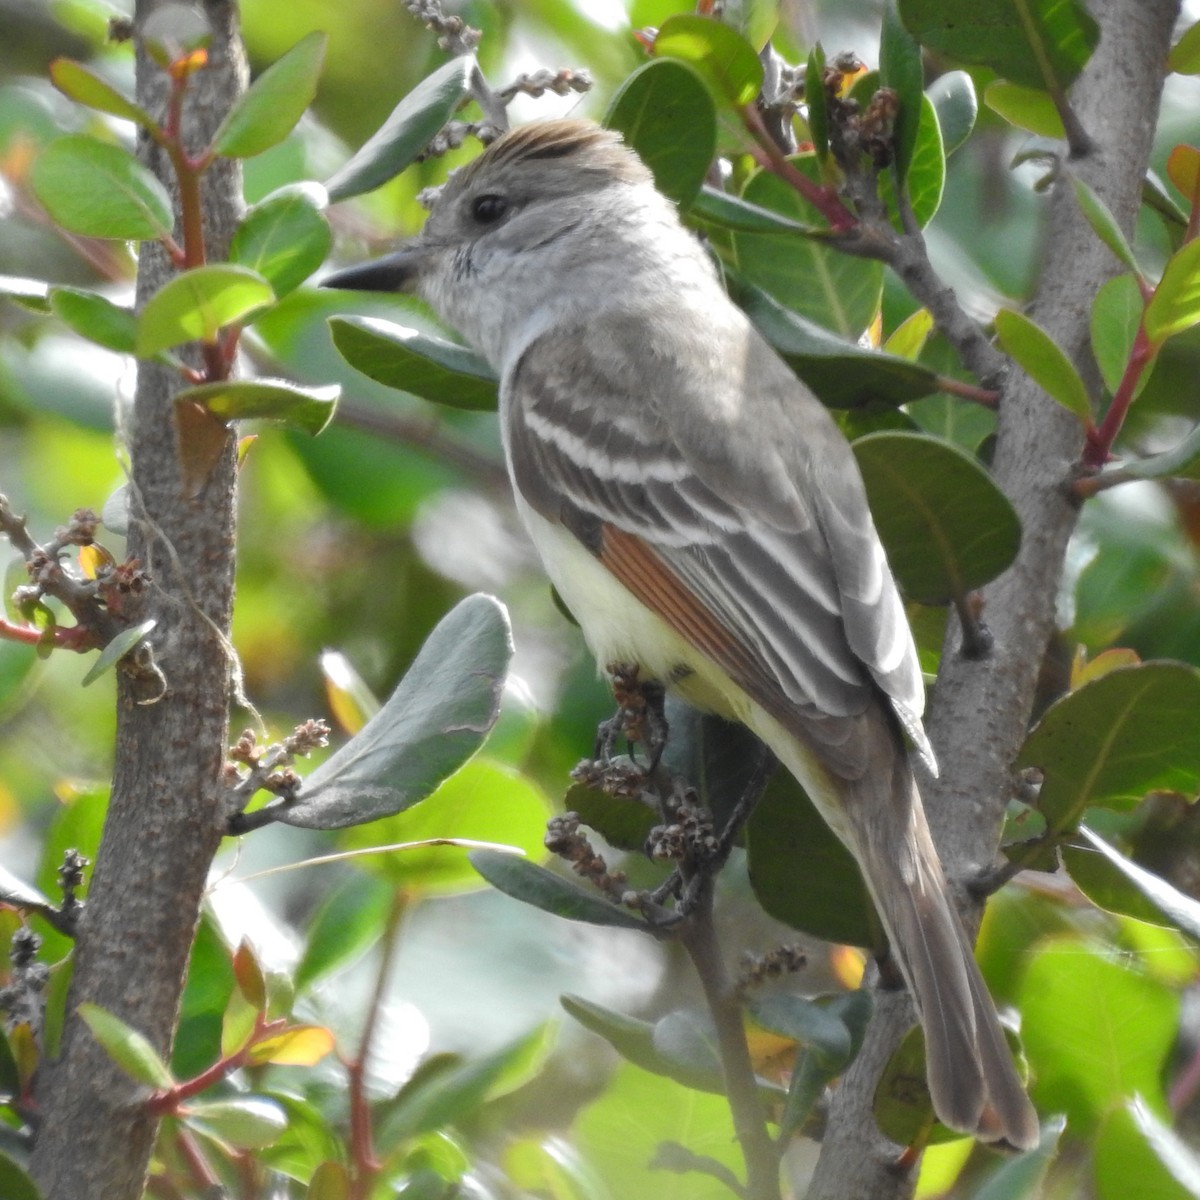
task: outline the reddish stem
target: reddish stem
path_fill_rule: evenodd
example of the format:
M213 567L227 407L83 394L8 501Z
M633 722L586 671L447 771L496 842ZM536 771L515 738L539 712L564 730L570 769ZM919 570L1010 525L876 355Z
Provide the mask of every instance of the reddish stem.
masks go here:
M64 628L56 627L49 637L56 648L69 649L82 653L95 647L95 643L90 631L77 625ZM40 645L46 637L46 631L31 625L19 625L0 617L0 639L13 641L30 645Z
M938 375L936 381L938 389L976 403L986 408L993 409L997 407L999 399L999 393L994 390L984 388L950 377Z
M744 124L756 141L760 152L755 155L761 164L789 184L828 220L834 232L843 233L857 227L858 221L842 202L833 189L815 183L795 167L767 131L757 110L753 105L745 105L741 110Z
M1099 469L1110 459L1113 444L1122 427L1143 372L1154 356L1156 348L1149 340L1143 322L1139 327L1123 375L1103 420L1099 426L1088 430L1083 458L1083 465L1090 469Z
M155 1092L147 1102L147 1109L152 1115L159 1117L175 1113L181 1104L218 1083L228 1075L246 1064L252 1049L256 1043L285 1029L288 1022L284 1017L269 1021L260 1013L246 1042L236 1051L219 1059L203 1072L173 1088Z
M185 1128L181 1127L178 1131L176 1143L199 1192L206 1194L217 1191L220 1187L220 1181L205 1158L191 1133Z

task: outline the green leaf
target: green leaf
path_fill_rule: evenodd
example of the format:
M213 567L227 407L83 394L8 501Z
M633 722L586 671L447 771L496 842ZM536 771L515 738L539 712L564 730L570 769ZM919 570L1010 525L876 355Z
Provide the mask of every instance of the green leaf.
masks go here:
M695 197L711 165L717 146L716 108L709 90L695 70L685 62L658 58L644 64L624 81L611 101L603 125L622 134L627 145L634 149L654 176L656 187L684 209Z
M678 1036L672 1034L669 1025L666 1034L656 1037L661 1023L654 1023L627 1016L581 997L568 994L560 997L560 1002L567 1013L586 1028L603 1038L627 1060L647 1071L673 1079L687 1087L716 1094L724 1094L724 1088L719 1066L710 1062L705 1069L681 1066L678 1055L680 1043ZM669 1053L673 1043L676 1054Z
M920 47L902 23L894 0L888 0L883 11L879 74L882 85L895 91L900 102L894 129L895 166L901 184L905 180L913 156L924 98L923 87L924 77Z
M632 912L603 897L598 891L587 889L523 858L495 851L475 850L469 856L472 865L492 885L509 896L540 909L566 919L601 925L648 930L648 924Z
M5 1154L0 1151L0 1194L7 1200L42 1200L41 1193L32 1179L20 1166Z
M222 420L261 419L276 420L314 436L322 432L333 418L342 387L336 384L325 387L305 388L286 380L252 379L248 380L228 380L185 388L174 395L175 403L195 402Z
M57 286L49 291L50 308L60 320L79 335L117 353L134 354L136 344L137 322L132 310L118 305L97 293Z
M1145 305L1136 277L1131 274L1122 274L1109 280L1101 286L1093 302L1090 323L1090 336L1093 353L1105 384L1110 392L1115 392L1123 376L1141 323Z
M756 897L766 912L791 927L828 941L872 947L881 942L880 928L856 862L816 810L802 788L785 769L777 770L746 826L749 878Z
M1168 56L1168 65L1171 71L1186 75L1200 74L1200 21L1191 25L1172 48Z
M251 314L273 302L274 294L266 280L248 268L232 265L206 265L186 271L170 280L151 297L140 316L137 343L138 357L147 358L176 345L196 340L214 342L222 327L243 321Z
M731 280L736 299L760 332L827 407L851 409L868 406L903 404L939 390L937 375L926 366L876 351L867 350L784 308L765 292L736 278Z
M49 297L49 286L45 281L17 276L0 275L0 296L12 301L28 311L43 315L50 312Z
M922 228L932 220L941 204L945 181L945 154L935 108L928 96L921 95L916 102L916 131L906 178L906 186L911 209L918 226ZM894 178L890 173L880 175L880 195L887 206L890 219L898 230L903 230L903 222L896 203Z
M1049 335L1031 320L1015 310L1003 309L996 314L995 327L1000 344L1009 356L1050 396L1076 416L1085 427L1090 426L1092 419L1091 405L1084 382L1069 359Z
M373 190L396 176L425 150L434 137L452 117L469 93L471 75L476 68L475 58L465 55L455 57L427 77L401 100L382 127L326 183L331 201L339 201Z
M334 344L347 362L373 380L434 402L465 409L494 410L498 402L498 380L488 365L470 350L413 328L372 317L333 317L329 323Z
M849 256L811 238L786 238L748 233L734 233L724 257L751 284L760 288L786 309L850 340L857 340L873 320L880 302L883 277L882 264ZM742 197L753 204L770 209L800 224L814 224L820 219L815 209L786 182L769 171L760 171L748 181ZM793 160L798 169L815 175L815 158Z
M286 295L311 275L325 259L331 246L332 234L322 211L329 199L320 184L300 183L287 186L275 192L249 210L235 232L229 251L230 260L254 271L267 280L277 298Z
M973 80L966 71L957 70L946 72L938 77L927 90L927 95L934 107L941 133L945 157L949 156L964 143L974 128L978 112L978 103Z
M1161 924L1164 917L1171 924L1195 940L1200 941L1200 902L1176 888L1160 876L1144 868L1126 857L1089 829L1081 827L1080 832L1097 854L1087 855L1094 861L1097 856L1117 872L1149 902L1152 910L1148 915L1143 911L1129 913L1139 919ZM1066 858L1066 864L1073 878L1079 883L1077 869L1087 851L1075 849L1074 858ZM1096 895L1093 889L1081 881L1080 885L1097 904L1113 911L1129 912L1128 908L1112 906ZM1064 857L1073 849L1067 846L1064 850Z
M332 829L346 827L402 811L425 798L477 750L497 717L501 692L513 648L506 610L493 598L478 593L460 602L433 630L411 667L379 712L351 740L305 778L295 801L269 806L272 818L306 828Z
M157 624L156 619L148 619L135 626L127 628L111 640L102 650L81 682L83 687L87 687L138 646Z
M418 1135L464 1121L476 1112L501 1081L519 1069L523 1075L531 1058L540 1054L544 1039L544 1030L538 1027L530 1034L478 1059L462 1063L454 1056L447 1055L436 1060L438 1069L419 1071L390 1103L378 1106L375 1117L379 1144L392 1146Z
M259 1096L245 1095L231 1099L211 1101L190 1101L187 1106L185 1123L225 1144L241 1150L256 1150L274 1143L286 1128L287 1120L285 1112L274 1100Z
M668 17L659 30L654 43L655 56L681 59L694 67L716 97L736 107L751 103L758 95L763 83L763 70L754 47L732 28L710 17L682 13Z
M350 1184L346 1167L338 1161L326 1160L317 1166L311 1177L306 1194L306 1200L350 1200Z
M236 102L224 118L213 139L212 152L225 157L247 158L260 154L280 142L289 134L314 98L322 67L328 38L324 32L314 31L303 38L282 57L265 70Z
M393 902L394 888L381 880L356 876L326 898L306 929L302 955L295 972L295 987L298 994L335 970L346 967L366 953L380 938Z
M1022 85L1003 80L995 80L986 86L984 93L984 102L991 110L1015 127L1052 140L1065 139L1065 129L1058 109L1051 98L1041 89Z
M1097 235L1122 263L1137 275L1141 274L1135 255L1112 213L1093 189L1076 175L1071 174L1070 178L1076 199L1085 217Z
M96 1039L116 1064L134 1079L155 1089L165 1090L174 1087L174 1081L168 1068L145 1037L114 1015L92 1003L84 1002L78 1006L78 1012Z
M1011 504L984 469L973 459L950 444L923 434L884 432L867 436L853 443L872 511L892 568L907 598L925 604L944 604L984 585L1004 571L1015 559L1021 536L1020 522Z
M710 1019L697 1013L677 1010L667 1014L654 1023L653 1044L661 1059L668 1068L667 1073L685 1086L704 1091L723 1091L723 1077L717 1042L716 1030Z
M1167 1125L1152 1113L1140 1098L1134 1098L1109 1114L1102 1122L1091 1144L1093 1193L1098 1200L1127 1200L1131 1196L1141 1200L1198 1200L1200 1196L1200 1167L1194 1151Z
M79 62L64 58L58 58L50 63L49 72L51 81L59 90L72 99L89 107L131 121L148 130L157 129L157 124L139 105L128 99L111 85Z
M853 1051L851 1035L845 1023L826 1006L805 998L781 992L767 992L752 995L747 1005L748 1013L759 1026L780 1036L789 1038L816 1051L831 1074L838 1072L850 1061Z
M805 100L807 105L809 133L818 161L824 166L829 154L828 111L824 80L826 60L823 48L818 41L811 50L807 61L805 77Z
M420 804L373 823L348 830L339 844L362 852L378 846L397 845L404 849L365 855L360 861L363 868L416 895L455 894L483 887L468 858L469 845L419 845L452 836L466 843L498 844L535 858L543 856L547 821L554 811L541 789L530 779L510 767L486 757L476 757L445 780Z
M1023 1042L1032 1069L1034 1098L1040 1110L1065 1113L1075 1136L1088 1138L1114 1104L1139 1094L1156 1110L1166 1111L1162 1079L1178 1034L1180 997L1170 988L1137 969L1136 963L1112 955L1111 949L1076 936L1044 938L1029 956L1019 994Z
M172 204L165 187L126 150L85 135L68 135L51 142L34 161L29 179L35 196L57 223L75 234L126 241L169 236L173 225Z
M922 44L967 65L989 66L1007 80L1053 92L1064 92L1086 64L1099 39L1099 26L1078 0L899 0L901 17L909 30Z
M827 230L816 226L806 225L783 216L767 208L749 202L743 198L706 185L700 191L686 214L687 222L701 226L712 225L735 232L808 237L813 237L819 240L827 238Z
M577 813L583 823L600 834L613 847L628 851L643 851L650 830L662 820L654 808L637 799L613 796L599 789L576 783L569 788L563 799L563 811ZM675 737L672 727L672 743Z
M1151 342L1157 344L1200 323L1200 238L1187 243L1170 258L1145 312L1144 321L1145 330Z
M1050 707L1024 743L1017 763L1021 767L1038 767L1045 773L1037 804L1053 830L1073 829L1087 806L1127 806L1154 790L1178 791L1191 797L1200 789L1200 740L1194 736L1196 711L1200 710L1200 670L1180 663L1154 662L1112 671L1064 697Z

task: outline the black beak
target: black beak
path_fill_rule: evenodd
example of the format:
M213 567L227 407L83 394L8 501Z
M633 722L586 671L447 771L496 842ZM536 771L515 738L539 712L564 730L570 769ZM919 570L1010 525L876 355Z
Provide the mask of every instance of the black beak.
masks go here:
M375 261L360 264L332 273L321 280L320 287L397 293L411 291L415 288L423 257L423 251L417 247L407 247Z

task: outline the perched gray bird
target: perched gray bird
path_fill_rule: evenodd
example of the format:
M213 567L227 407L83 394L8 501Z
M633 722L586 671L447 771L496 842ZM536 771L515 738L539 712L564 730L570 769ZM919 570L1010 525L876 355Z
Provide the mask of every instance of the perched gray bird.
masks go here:
M600 664L631 664L693 705L748 725L795 775L860 865L925 1031L929 1085L937 1115L953 1129L1028 1150L1040 1132L969 944L950 899L910 765L907 740L933 764L922 726L923 682L906 616L872 520L853 453L829 414L727 298L708 256L634 154L613 134L581 120L532 124L505 135L444 185L421 235L390 256L328 277L325 286L418 293L492 363L500 377L503 438L519 511L557 589L575 616Z

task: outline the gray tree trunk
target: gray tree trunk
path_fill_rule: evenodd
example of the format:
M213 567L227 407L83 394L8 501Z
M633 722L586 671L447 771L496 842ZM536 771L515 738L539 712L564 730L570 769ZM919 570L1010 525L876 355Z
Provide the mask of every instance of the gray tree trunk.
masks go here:
M73 1011L82 1000L97 1004L145 1034L163 1057L169 1057L186 967L210 863L222 837L221 770L227 738L230 662L226 652L233 593L235 472L232 435L215 470L198 496L185 496L172 413L172 397L182 382L170 368L142 362L132 415L126 421L131 465L129 550L152 576L136 620L157 619L151 642L169 686L155 704L124 675L119 681L117 741L112 796L79 934L61 1057L44 1071L36 1087L41 1116L32 1163L33 1175L47 1200L136 1200L142 1193L157 1125L141 1104L146 1092L114 1065ZM203 9L213 29L209 66L194 77L184 115L185 140L192 151L205 145L247 80L234 2L205 0ZM206 174L203 188L204 222L209 258L223 258L241 207L240 170L223 160ZM167 91L164 73L144 54L139 35L156 2L138 0L137 103L161 116ZM138 308L174 271L158 244L145 244L138 261ZM169 166L163 152L143 146L145 160L173 192Z

